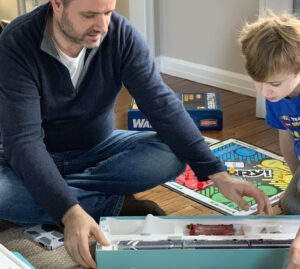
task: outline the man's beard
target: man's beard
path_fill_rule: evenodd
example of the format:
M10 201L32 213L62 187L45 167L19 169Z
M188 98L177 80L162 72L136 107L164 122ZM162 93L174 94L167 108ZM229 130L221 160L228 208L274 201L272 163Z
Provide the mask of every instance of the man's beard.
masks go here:
M79 34L74 28L72 23L69 19L68 14L64 8L61 21L57 20L57 24L60 32L70 41L73 43L89 48L93 48L98 47L101 43L105 36L105 34L104 34L99 31L91 30L83 34ZM99 41L95 42L91 45L84 41L85 36L91 35L93 34L101 34Z

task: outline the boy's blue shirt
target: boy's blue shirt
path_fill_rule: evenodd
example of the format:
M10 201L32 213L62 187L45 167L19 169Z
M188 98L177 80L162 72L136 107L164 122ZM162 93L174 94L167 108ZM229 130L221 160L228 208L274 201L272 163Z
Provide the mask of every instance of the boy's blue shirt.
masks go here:
M300 160L300 94L296 98L290 99L284 98L277 102L271 102L266 99L266 120L267 124L274 128L279 129L288 129L293 136L295 144L294 147L294 153L296 158Z
M165 85L156 69L143 38L133 26L122 16L114 12L111 19L108 32L99 48L88 50L84 70L76 88L73 86L68 69L58 60L53 42L46 28L50 2L18 18L9 24L0 36L0 121L3 145L6 158L16 174L20 176L35 201L55 220L59 222L67 210L78 202L58 170L49 152L62 152L74 150L87 150L108 137L115 128L114 106L123 83L136 101L140 109L146 116L162 141L169 145L179 157L187 161L200 179L207 176L224 170L222 163L212 154L199 131L172 90Z

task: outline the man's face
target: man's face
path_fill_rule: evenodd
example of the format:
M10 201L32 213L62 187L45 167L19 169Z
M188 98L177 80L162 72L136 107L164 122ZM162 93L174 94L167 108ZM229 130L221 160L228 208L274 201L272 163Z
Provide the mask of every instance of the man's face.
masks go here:
M298 96L300 92L300 73L296 74L286 74L285 73L281 74L275 75L269 78L268 81L264 82L259 82L255 81L254 83L256 90L260 93L268 100L272 102L276 102L282 99L287 97L289 98L293 98Z
M116 4L116 0L73 0L66 8L61 4L60 12L56 14L59 29L63 35L68 41L78 45L84 46L88 48L94 48L99 46L103 37L108 30L112 12L115 8Z

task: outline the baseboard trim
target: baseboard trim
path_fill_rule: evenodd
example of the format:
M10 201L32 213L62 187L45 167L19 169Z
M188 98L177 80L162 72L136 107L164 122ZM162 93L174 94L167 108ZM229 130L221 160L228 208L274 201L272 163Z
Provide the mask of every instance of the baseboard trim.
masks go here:
M155 60L158 70L162 73L187 79L204 84L220 88L241 94L256 97L256 91L254 88L252 80L248 76L241 74L199 64L197 64L174 58L163 56L158 56Z

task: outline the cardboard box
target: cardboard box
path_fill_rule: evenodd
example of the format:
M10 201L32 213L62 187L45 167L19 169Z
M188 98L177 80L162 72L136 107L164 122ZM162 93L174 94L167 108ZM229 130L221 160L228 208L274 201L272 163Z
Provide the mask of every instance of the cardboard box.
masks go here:
M97 269L164 269L168 268L177 269L196 269L200 268L211 269L221 268L226 269L251 269L255 268L274 269L284 268L289 263L289 247L297 232L299 227L300 216L274 216L270 217L260 216L249 216L245 217L235 216L199 216L177 217L156 217L149 215L145 217L111 217L101 218L99 224L106 237L111 243L110 247L102 247L98 244L96 248L96 255ZM187 226L191 224L220 225L234 225L234 235L189 235Z
M0 243L0 261L1 269L34 269L34 268L20 253L16 252L11 252L2 245Z
M201 130L222 130L223 124L223 114L220 100L219 93L215 92L200 92L196 93L176 93L177 97L183 102L184 106L191 117L197 126ZM139 109L134 99L133 98L128 112L128 130L152 130L152 126Z

